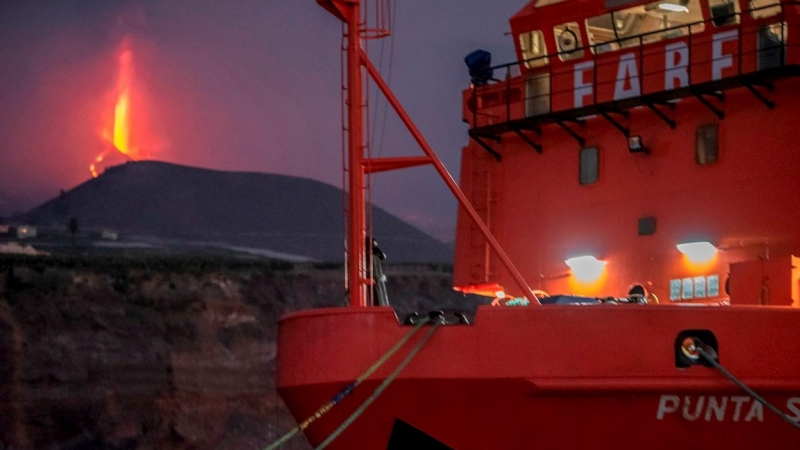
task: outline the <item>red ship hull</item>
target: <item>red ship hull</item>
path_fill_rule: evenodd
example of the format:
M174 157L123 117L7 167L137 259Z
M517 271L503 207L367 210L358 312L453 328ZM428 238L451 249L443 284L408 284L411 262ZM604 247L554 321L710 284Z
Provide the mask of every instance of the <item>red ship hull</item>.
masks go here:
M364 219L364 174L431 163L460 204L453 283L461 292L493 295L498 308L479 307L474 323L438 326L420 352L379 397L327 449L371 449L432 448L421 442L438 442L441 449L800 449L800 414L800 269L796 179L800 169L796 155L799 3L737 0L530 1L510 22L519 62L492 67L489 54L479 49L465 58L472 83L462 99L470 139L463 156L458 187L369 59L360 42L371 35L369 21L363 23L359 0L316 0L347 25L347 106L348 120L348 308L315 310L284 316L279 329L277 383L283 399L313 446L323 444L413 352L428 335L420 332L346 398L308 426L305 420L354 382L412 329L400 322L386 300L369 293L381 285L364 244L372 241ZM372 79L425 154L425 158L374 158L365 153L361 93L365 74ZM616 301L593 298L578 306L558 303L571 295L618 297ZM764 403L735 384L734 376L765 398ZM705 248L702 256L689 249Z
M675 339L685 330L710 330L718 340L719 362L794 420L800 419L800 341L795 337L800 321L800 310L790 308L735 306L710 307L618 305L578 306L556 305L537 308L479 308L474 324L440 326L426 346L394 382L329 448L336 449L386 449L398 419L455 449L643 448L654 449L682 448L781 449L800 447L800 432L742 392L714 368L699 366L676 368ZM399 324L391 308L317 310L292 314L282 318L279 337L279 391L297 420L302 421L363 372L411 329ZM344 401L306 429L306 437L315 447L333 432L375 389L424 333L419 334Z

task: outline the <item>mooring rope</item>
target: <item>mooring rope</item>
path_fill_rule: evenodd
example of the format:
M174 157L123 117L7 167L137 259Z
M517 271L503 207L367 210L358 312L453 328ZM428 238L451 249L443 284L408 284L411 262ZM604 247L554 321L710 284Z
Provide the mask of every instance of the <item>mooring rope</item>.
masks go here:
M372 402L378 398L381 394L405 368L414 358L422 348L433 335L437 329L443 322L443 320L436 320L426 334L416 345L401 363L397 367L381 384L366 401L343 422L329 437L318 446L314 450L323 450L355 421L369 406Z
M300 432L306 429L312 423L321 417L346 397L350 395L357 386L370 376L410 340L412 336L432 319L429 317L424 317L402 338L389 350L352 383L348 385L323 405L312 415L267 447L263 450L273 450L278 448L284 443Z
M706 345L696 339L696 348L702 357L719 371L726 377L733 382L753 398L760 403L779 416L788 423L800 430L800 425L788 416L766 400L724 368L716 359L716 355L710 353L705 349Z

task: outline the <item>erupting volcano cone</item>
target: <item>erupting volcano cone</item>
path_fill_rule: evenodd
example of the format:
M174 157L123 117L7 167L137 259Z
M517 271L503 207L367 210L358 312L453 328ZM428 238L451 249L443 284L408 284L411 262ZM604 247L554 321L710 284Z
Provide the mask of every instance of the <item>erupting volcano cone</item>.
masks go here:
M133 155L135 151L130 142L130 103L133 73L132 62L132 52L128 47L127 43L124 43L118 61L119 67L116 91L116 100L111 131L107 128L102 133L102 138L114 148L105 150L98 155L90 165L89 169L93 177L97 178L98 174L97 166L114 150L134 161Z

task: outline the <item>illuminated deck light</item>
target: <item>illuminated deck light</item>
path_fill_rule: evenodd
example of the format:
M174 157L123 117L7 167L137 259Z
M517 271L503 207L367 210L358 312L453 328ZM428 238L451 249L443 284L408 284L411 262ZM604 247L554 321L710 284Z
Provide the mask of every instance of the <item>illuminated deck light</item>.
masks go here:
M632 136L628 137L628 145L630 153L638 153L649 154L649 149L643 145L641 136L637 135Z
M581 256L567 259L565 262L570 268L576 279L583 282L589 282L594 281L599 278L607 262L599 260L593 256Z
M705 241L693 242L678 244L677 249L682 253L691 261L695 263L704 263L709 261L717 254L717 248L709 242Z

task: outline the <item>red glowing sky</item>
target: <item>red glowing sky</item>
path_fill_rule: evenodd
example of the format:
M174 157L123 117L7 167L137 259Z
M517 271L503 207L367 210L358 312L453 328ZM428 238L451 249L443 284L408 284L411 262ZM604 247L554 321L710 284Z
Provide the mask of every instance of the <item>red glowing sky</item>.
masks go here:
M3 2L0 6L0 153L0 216L23 211L89 179L88 163L110 148L103 136L118 100L119 58L125 41L131 52L133 69L130 139L138 157L218 169L272 172L312 178L340 186L341 149L339 89L339 50L341 25L312 0L222 2L211 0L87 2L79 0L53 0L42 2ZM382 60L384 76L388 78L388 53L393 53L390 84L452 173L457 176L460 149L467 141L465 125L460 122L460 91L469 84L462 57L478 47L493 51L496 62L507 62L513 55L511 38L502 34L509 30L507 18L524 5L524 0L405 0L397 2L393 43L382 41L371 41L369 51L377 66ZM382 175L375 183L374 202L442 240L453 239L456 206L443 184L429 167ZM383 137L374 137L382 155L416 155L418 151L390 110ZM384 103L371 96L376 133L381 134ZM116 153L107 163L120 164L125 158Z

